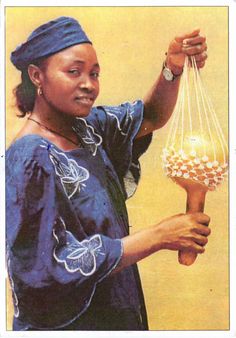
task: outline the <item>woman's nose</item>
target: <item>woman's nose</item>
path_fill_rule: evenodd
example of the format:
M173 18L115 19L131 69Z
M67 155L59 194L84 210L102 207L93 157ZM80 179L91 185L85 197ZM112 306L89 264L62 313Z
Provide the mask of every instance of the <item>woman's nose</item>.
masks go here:
M82 76L84 77L80 79L80 81L79 85L81 89L89 91L93 91L95 87L93 83L93 82L89 76Z

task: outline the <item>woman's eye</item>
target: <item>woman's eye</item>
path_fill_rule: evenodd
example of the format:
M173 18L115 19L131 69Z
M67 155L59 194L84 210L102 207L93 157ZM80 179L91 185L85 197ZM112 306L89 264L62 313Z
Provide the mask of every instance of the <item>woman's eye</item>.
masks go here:
M67 72L70 74L75 74L75 75L80 73L78 69L71 69Z
M91 76L94 78L98 78L99 76L99 72L94 72L90 74L92 75Z

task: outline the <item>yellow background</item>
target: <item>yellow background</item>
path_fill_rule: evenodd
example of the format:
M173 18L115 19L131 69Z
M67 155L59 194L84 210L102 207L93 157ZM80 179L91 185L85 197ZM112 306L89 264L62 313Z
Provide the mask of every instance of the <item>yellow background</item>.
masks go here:
M208 46L208 62L202 73L223 130L227 137L228 127L228 7L54 7L26 7L22 8L8 7L6 11L6 110L7 146L22 125L23 121L15 117L17 111L14 105L12 90L20 81L20 74L9 62L9 54L19 44L25 40L31 31L44 22L61 15L70 16L78 19L93 42L102 68L101 79L101 94L96 104L115 104L143 97L160 72L169 42L178 34L188 32L197 27L207 36ZM228 186L226 181L216 192L208 192L205 210L211 217L211 225L212 233L204 255L199 256L195 264L188 268L177 263L177 252L165 251L159 252L139 263L151 330L227 330L229 326L228 234ZM160 161L160 152L164 145L169 125L155 133L150 149L142 158L142 176L140 185L136 194L128 203L129 213L133 231L155 224L165 217L185 211L185 192L164 176ZM8 327L10 328L12 309L8 291Z

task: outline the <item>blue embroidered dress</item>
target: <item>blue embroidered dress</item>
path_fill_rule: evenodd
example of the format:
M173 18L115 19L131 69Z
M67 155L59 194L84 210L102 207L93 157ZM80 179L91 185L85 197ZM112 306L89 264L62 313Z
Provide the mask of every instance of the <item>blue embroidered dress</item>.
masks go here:
M125 201L133 193L138 182L140 169L138 158L147 148L151 140L151 135L134 140L143 119L143 102L138 101L114 107L103 106L94 108L86 119L76 117L74 126L83 147L70 151L62 151L49 141L38 135L27 135L19 139L11 145L6 154L7 246L7 261L15 311L13 330L147 330L145 309L138 271L135 264L117 273L109 275L119 262L122 255L122 243L120 239L129 234L129 225Z

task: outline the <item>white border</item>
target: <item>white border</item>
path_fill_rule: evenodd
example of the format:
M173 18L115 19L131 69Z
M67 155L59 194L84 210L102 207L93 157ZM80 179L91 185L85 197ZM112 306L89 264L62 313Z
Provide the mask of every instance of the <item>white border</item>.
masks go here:
M0 87L1 89L0 94L1 98L0 103L0 157L0 165L1 183L2 183L0 191L0 222L1 226L0 237L0 265L1 269L0 280L0 304L3 304L0 308L0 337L2 332L4 332L6 320L6 307L4 306L6 302L6 294L5 279L6 275L5 270L5 211L5 191L4 187L5 177L5 123L5 86L4 82L5 76L5 58L4 60L5 43L4 30L5 20L3 20L4 16L4 9L5 8L1 7L0 18L0 50L2 51L0 61L0 70L1 74L0 81Z
M199 0L195 1L185 0L180 1L176 0L164 0L156 1L146 0L141 3L133 0L119 0L119 7L122 6L174 6L229 6L229 33L230 38L229 45L230 54L229 59L229 105L230 117L229 121L230 141L230 177L229 181L230 187L230 283L230 325L231 327L229 331L160 331L138 332L123 332L117 331L109 332L83 331L79 332L75 331L36 332L26 332L6 331L6 310L4 305L6 302L5 273L4 265L5 267L5 202L4 183L0 190L0 222L1 226L0 237L0 264L1 268L0 279L0 337L38 337L42 338L42 335L49 337L99 337L105 338L110 336L117 337L159 337L163 338L174 337L186 338L194 337L201 338L199 337L217 338L236 337L236 254L236 209L234 193L236 186L236 120L235 116L236 112L235 98L236 78L236 43L235 45L236 29L235 21L236 15L236 0L227 1L215 0ZM79 0L61 0L58 5L58 1L48 0L42 0L36 4L33 0L3 0L1 3L1 18L0 22L1 32L0 50L5 51L4 40L5 42L5 21L4 12L6 6L13 6L17 7L28 6L36 7L51 6L117 6L117 2L106 0L107 1ZM1 52L0 67L0 80L1 96L0 105L1 109L0 120L0 164L1 182L5 182L5 167L3 155L5 151L5 105L4 101L5 95L5 58L5 53Z
M84 6L84 7L91 6L95 6L104 7L108 6L119 7L125 7L132 6L137 7L160 6L166 7L169 6L177 7L184 6L194 7L201 6L215 6L228 6L233 7L236 0L195 0L197 1L191 0L155 0L157 1L151 0L142 1L132 0L119 0L119 6L116 1L110 0L98 0L100 1L92 0L79 0L79 4L77 0L61 0L58 4L58 1L54 0L42 0L37 4L32 0L2 0L1 2L2 6L8 6L21 7L25 6L36 7L48 7L50 6L61 7L73 6L77 7Z
M236 31L235 21L236 9L236 1L234 1L231 6L229 14L230 29L229 42L229 109L230 114L229 117L230 153L230 178L229 182L230 186L230 230L230 295L230 315L231 331L234 337L236 337L236 289L236 250L235 246L236 240L236 213L235 198L236 176L236 135L234 126L236 126L236 118L235 114L236 110L236 102L235 97L236 79L234 75L236 72L235 62L236 52L236 47L235 43Z

